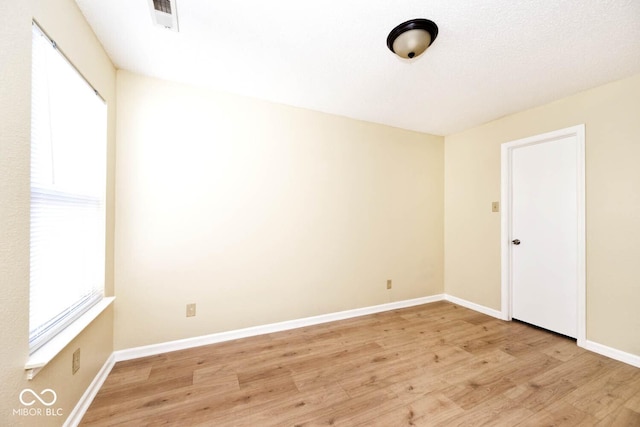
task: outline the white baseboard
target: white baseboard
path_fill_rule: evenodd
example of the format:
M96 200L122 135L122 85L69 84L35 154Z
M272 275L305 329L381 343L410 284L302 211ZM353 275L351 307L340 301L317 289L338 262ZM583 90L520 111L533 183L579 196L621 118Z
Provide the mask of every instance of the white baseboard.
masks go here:
M451 295L445 294L444 298L445 300L461 306L502 320L506 320L502 312L498 310L493 309L471 302Z
M439 294L431 296L389 303L298 319L263 325L173 341L115 351L110 359L111 364L105 372L106 364L76 407L69 420L73 419L73 414L81 408L79 421L91 402L115 362L150 356L238 339L299 328L403 308L445 300L486 315L503 320L507 320L501 311L493 309L447 294ZM586 349L636 367L640 367L640 356L628 353L587 340L581 346ZM85 400L85 406L81 406Z
M105 381L115 364L115 358L113 353L112 353L84 393L68 417L63 425L65 427L74 427L78 426L95 397Z
M161 343L115 351L114 354L116 362L144 357L180 350L248 337L283 331L366 315L440 301L446 299L444 294L436 295L366 307L304 318L263 325L230 331Z
M585 349L621 362L640 368L640 356L632 354L588 340L578 340L578 345ZM451 295L445 294L443 299L445 300L484 314L503 320L510 320L505 317L503 312L486 307Z
M584 345L582 347L588 350L610 358L630 365L636 367L640 368L640 356L629 353L610 347L591 341L585 339Z

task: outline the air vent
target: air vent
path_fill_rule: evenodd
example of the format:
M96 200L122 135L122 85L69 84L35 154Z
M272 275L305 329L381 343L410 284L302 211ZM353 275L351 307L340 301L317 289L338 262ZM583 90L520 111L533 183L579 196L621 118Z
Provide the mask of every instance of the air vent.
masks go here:
M156 11L165 12L163 13L171 14L171 2L168 0L153 0L154 8Z
M177 32L178 30L177 12L176 5L176 0L148 0L152 18L154 24Z

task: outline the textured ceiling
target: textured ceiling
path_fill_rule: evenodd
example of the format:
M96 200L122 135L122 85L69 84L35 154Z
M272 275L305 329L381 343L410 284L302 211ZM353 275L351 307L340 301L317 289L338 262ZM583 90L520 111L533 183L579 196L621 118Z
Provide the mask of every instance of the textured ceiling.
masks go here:
M477 0L409 0L392 2L387 0L330 0L312 2L296 0L242 0L238 1L177 0L180 33L153 26L147 0L75 0L117 67L143 74L383 124L435 134L446 135L611 81L640 73L640 0ZM433 45L420 57L410 62L396 57L386 47L387 33L398 24L412 18L428 18L439 24L439 35Z

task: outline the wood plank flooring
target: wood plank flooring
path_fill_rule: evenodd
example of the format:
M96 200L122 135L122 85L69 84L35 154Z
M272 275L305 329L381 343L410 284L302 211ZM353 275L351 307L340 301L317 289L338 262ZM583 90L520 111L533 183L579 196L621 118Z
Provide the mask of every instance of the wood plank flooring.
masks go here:
M129 425L134 426L303 426L320 425L353 426L640 426L640 369L600 356L577 347L575 341L516 322L504 322L447 302L439 302L341 321L117 363L84 417L83 426Z

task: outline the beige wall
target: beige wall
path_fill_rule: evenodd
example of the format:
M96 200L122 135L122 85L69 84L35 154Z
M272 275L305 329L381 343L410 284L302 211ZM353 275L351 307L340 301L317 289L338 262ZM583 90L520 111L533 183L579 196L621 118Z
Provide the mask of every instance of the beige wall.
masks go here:
M491 213L491 202L500 199L500 144L517 139L582 123L586 124L586 233L587 257L587 339L640 356L640 261L640 96L640 74L630 78L595 88L541 107L521 112L445 138L445 289L447 293L495 309L500 309L500 214Z
M115 347L119 349L443 293L443 138L185 86L118 71L116 280ZM185 318L185 304L197 303L197 317ZM386 279L393 279L393 290L386 290Z
M24 366L28 356L29 262L29 155L30 133L31 22L34 17L102 94L109 104L109 199L107 253L107 293L113 293L113 204L115 139L115 69L72 0L21 0L0 2L0 278L0 283L3 293L0 315L1 334L0 357L0 425L58 426L69 414L113 349L113 313L110 308L92 324L32 381L26 381ZM62 409L62 419L51 417L19 417L13 415L13 410L22 407L18 399L20 391L27 387L40 391L48 387L57 391L58 399L54 407ZM81 369L76 375L71 375L71 354L77 347L81 347Z

